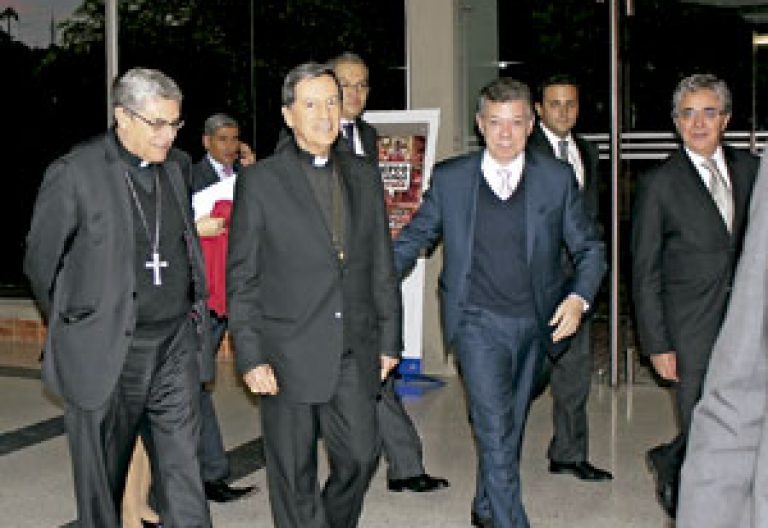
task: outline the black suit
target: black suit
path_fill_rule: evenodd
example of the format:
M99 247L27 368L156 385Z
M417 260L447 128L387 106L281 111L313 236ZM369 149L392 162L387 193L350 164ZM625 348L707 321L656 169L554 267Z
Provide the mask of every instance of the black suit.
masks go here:
M363 149L363 156L378 168L379 157L378 156L378 132L374 127L359 117L355 121L355 125L359 133L361 142Z
M191 166L190 187L192 193L197 192L221 180L219 176L206 155L200 161Z
M377 417L383 454L387 460L387 476L389 480L405 479L425 474L422 443L415 426L403 406L402 402L395 392L394 377L390 377L382 387L379 401L377 405ZM377 129L359 117L354 121L363 151L357 153L370 163L378 172L379 168L378 145L378 134ZM338 142L344 149L349 143L342 139Z
M200 408L200 420L201 426L200 445L198 453L201 469L201 475L204 482L212 482L228 478L230 473L230 466L224 446L222 436L210 390L203 385L201 393ZM190 189L193 194L221 181L207 154L198 162L191 166L190 177ZM226 332L227 322L226 316L220 316L211 310L210 314L211 324L211 339L214 364L216 355ZM241 172L240 166L236 163L233 169L235 173Z
M659 478L675 478L683 457L692 411L699 397L714 342L722 323L731 289L734 268L740 253L749 200L758 164L757 159L751 155L724 146L724 153L732 188L734 210L732 233L728 231L706 186L684 149L675 152L663 163L639 179L635 201L632 231L633 291L637 335L644 354L651 355L676 351L678 382L676 389L681 434L669 448L669 470L659 470Z
M230 331L234 342L238 370L243 373L265 363L273 368L280 393L260 398L267 464L267 475L274 520L277 527L355 526L361 510L363 497L376 463L376 434L375 404L380 385L380 355L398 356L400 349L400 300L381 186L377 175L368 163L339 149L332 151L332 163L342 184L344 200L344 259L341 263L325 218L309 180L313 169L292 141L285 141L273 155L247 168L237 182L230 234L227 282ZM332 469L321 496L317 483L315 456L318 430L325 440Z
M588 422L586 408L591 384L592 362L590 335L590 319L585 319L578 331L573 337L568 351L555 362L546 361L542 384L549 378L553 400L553 436L547 454L549 459L557 462L572 463L588 461ZM586 212L596 223L598 219L599 195L598 165L599 157L597 149L594 145L577 135L572 134L579 152L584 170L584 182L580 189ZM538 123L534 128L528 142L529 148L556 157L556 152ZM568 257L564 256L564 267L571 275L573 267Z
M117 527L124 480L139 427L149 431L147 446L153 463L161 516L170 525L209 526L210 522L197 466L198 412L194 389L212 374L212 361L206 345L208 327L203 263L188 205L188 191L179 166L183 157L172 151L160 172L169 179L161 186L172 189L172 202L183 222L183 236L189 261L194 299L193 316L154 328L162 340L138 338L137 311L136 243L131 198L126 180L127 166L121 159L115 137L109 133L77 147L48 167L35 206L25 254L25 270L48 327L42 371L45 386L65 399L67 430L72 454L80 526Z

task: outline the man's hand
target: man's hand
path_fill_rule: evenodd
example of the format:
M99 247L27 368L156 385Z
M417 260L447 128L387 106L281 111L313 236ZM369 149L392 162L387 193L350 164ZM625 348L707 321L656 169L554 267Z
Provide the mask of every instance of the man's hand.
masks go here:
M554 343L571 336L578 330L584 310L585 305L583 300L579 296L571 294L563 300L557 308L553 316L549 322L549 326L557 326L551 335Z
M651 362L658 375L662 378L669 381L679 381L676 365L676 351L668 351L668 352L657 354L652 354L650 357Z
M382 355L380 357L380 377L383 382L389 375L392 370L396 367L399 362L399 359L394 357Z
M276 395L278 391L277 381L271 366L267 364L261 364L249 371L242 377L252 393L267 395Z
M221 235L225 230L225 222L224 218L217 217L213 217L206 215L199 218L195 223L199 236L204 237L209 237Z
M245 143L241 142L239 145L239 160L242 167L246 167L253 164L256 160L255 154L251 148Z

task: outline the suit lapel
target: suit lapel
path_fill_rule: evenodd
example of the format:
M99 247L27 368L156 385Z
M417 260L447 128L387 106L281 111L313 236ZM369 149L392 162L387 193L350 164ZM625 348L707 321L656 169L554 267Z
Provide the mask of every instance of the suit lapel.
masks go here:
M730 149L724 147L724 153L727 166L732 187L732 191L734 208L732 233L737 235L742 232L742 227L746 218L749 200L749 185L745 183L744 174L744 168L738 162Z
M533 251L538 233L539 220L539 216L546 211L550 196L544 188L545 180L543 176L537 175L537 163L534 156L529 151L525 151L525 161L523 169L523 178L525 182L526 198L525 204L526 218L526 254L528 263L531 264L533 256Z
M710 217L707 221L713 226L717 225L723 236L730 238L730 234L724 221L708 189L692 161L682 147L678 152L679 158L679 165L678 169L679 179L679 183L686 188L681 192L690 193L700 203L702 212Z
M111 192L119 205L119 209L115 212L120 216L120 220L114 225L122 225L128 227L128 231L132 235L126 238L129 245L129 254L133 254L135 250L134 246L135 242L133 235L133 214L131 202L126 181L127 168L121 160L114 138L110 134L106 134L104 139L105 151L105 159L109 176L108 180Z

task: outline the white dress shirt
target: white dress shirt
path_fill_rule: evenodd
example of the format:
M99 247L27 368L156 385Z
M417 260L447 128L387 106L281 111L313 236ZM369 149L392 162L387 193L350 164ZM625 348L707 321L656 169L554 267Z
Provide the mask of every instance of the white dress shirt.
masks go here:
M583 189L585 181L585 172L584 165L573 135L570 133L565 137L561 137L557 135L540 122L539 124L546 137L550 143L557 157L559 157L559 142L563 140L567 141L568 147L568 161L573 169L580 189Z

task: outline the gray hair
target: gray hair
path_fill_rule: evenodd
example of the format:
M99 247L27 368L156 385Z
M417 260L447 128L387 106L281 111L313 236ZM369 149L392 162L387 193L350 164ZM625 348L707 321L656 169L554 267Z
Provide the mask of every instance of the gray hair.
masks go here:
M150 98L156 98L172 100L181 103L182 99L182 93L175 81L158 70L142 68L133 68L126 72L113 83L113 106L137 110L143 108L145 101Z
M239 125L235 119L228 115L223 113L216 113L207 118L204 123L204 135L208 136L212 136L221 128L234 128L239 129Z
M295 101L296 93L296 87L298 83L304 80L317 78L326 75L332 78L337 85L337 89L341 92L333 70L326 65L314 62L308 62L297 66L290 70L285 77L281 93L282 105L288 107L292 105Z
M722 105L724 114L730 115L732 111L732 95L726 83L712 74L695 74L684 78L679 82L673 94L672 101L672 117L676 118L681 110L680 106L684 96L701 90L711 90L716 94Z
M481 114L484 109L487 102L503 102L520 101L524 102L527 108L529 117L532 118L533 114L531 92L529 88L525 83L511 78L501 77L490 82L481 89L478 99L477 106L477 114Z
M362 66L368 69L367 65L363 59L357 54L350 51L346 51L328 61L328 67L335 70L338 64L357 64Z

